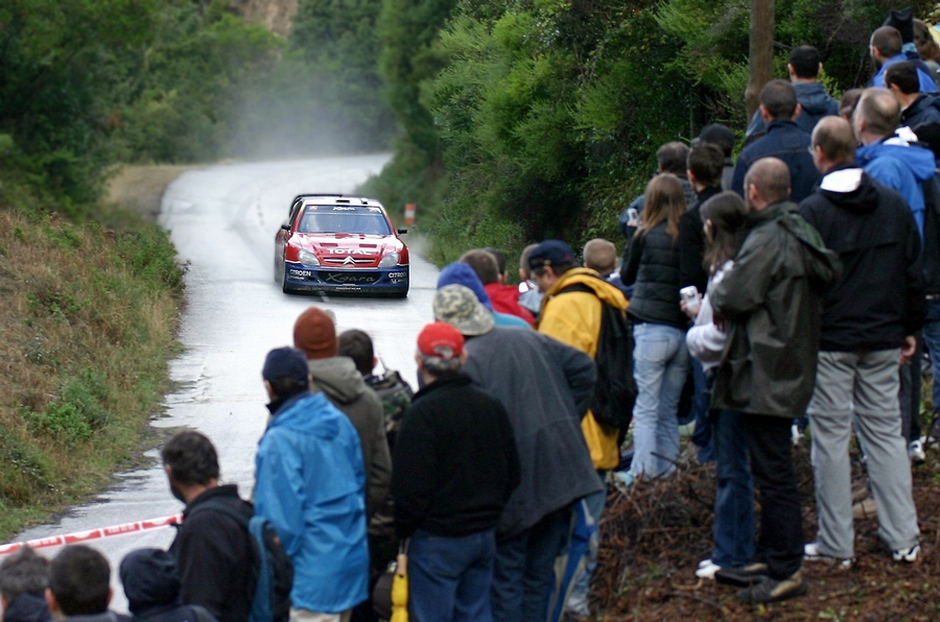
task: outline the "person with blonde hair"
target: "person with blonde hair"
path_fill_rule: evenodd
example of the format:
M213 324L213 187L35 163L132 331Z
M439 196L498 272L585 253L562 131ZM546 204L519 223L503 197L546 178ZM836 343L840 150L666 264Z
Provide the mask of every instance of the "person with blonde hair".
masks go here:
M646 188L645 205L640 224L628 247L621 275L624 285L635 284L628 313L634 324L634 375L638 391L633 413L634 425L634 455L630 473L634 477L642 475L656 477L671 474L675 469L674 461L679 451L679 436L677 414L678 404L689 366L688 350L685 345L685 335L688 319L680 308L680 280L678 242L680 218L687 208L683 187L675 176L663 173L651 180Z

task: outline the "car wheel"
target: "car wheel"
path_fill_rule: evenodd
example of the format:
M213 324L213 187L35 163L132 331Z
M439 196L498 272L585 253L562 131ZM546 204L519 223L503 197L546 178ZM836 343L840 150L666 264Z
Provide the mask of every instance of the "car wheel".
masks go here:
M288 284L286 277L286 266L285 269L282 273L280 281L281 282L282 292L286 294L291 294L294 290Z

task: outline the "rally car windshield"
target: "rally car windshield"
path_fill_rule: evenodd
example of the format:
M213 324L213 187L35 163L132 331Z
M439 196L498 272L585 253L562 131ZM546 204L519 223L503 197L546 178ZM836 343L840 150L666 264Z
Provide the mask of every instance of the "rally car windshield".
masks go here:
M387 221L381 213L344 212L322 212L309 210L304 213L297 231L304 233L339 233L373 235L388 235L392 233Z

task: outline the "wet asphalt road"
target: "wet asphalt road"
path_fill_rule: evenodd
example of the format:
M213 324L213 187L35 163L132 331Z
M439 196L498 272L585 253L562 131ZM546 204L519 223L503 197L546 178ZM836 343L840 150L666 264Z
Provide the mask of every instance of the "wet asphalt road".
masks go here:
M152 423L156 428L192 427L210 436L219 451L223 482L238 484L244 496L251 490L255 449L268 415L260 371L267 350L292 343L293 320L312 303L334 311L339 331L359 327L372 335L378 356L415 386L414 340L421 327L431 319L431 303L438 270L411 252L411 288L407 299L329 298L283 294L273 279L273 237L286 217L293 196L307 192L351 192L356 185L380 170L389 156L377 155L300 161L220 166L185 173L170 185L163 198L161 223L170 230L181 260L188 264L186 304L181 320L180 339L186 351L171 363L171 377L178 385L165 401L167 415ZM95 502L71 509L59 522L26 531L15 540L32 539L175 514L183 508L170 494L155 448L145 454L152 464L147 469L116 475L116 483ZM168 547L175 532L172 527L88 542L106 554L112 565L113 609L126 612L126 601L116 577L119 562L128 551L143 547ZM401 208L386 206L398 225ZM54 556L56 549L44 549L45 555Z

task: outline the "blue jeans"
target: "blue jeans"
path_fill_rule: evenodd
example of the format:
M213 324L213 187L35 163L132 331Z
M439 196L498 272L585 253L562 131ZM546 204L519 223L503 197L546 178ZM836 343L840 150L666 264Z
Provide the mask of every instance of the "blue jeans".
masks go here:
M932 398L934 412L940 411L940 300L927 300L928 315L922 330L922 336L924 344L930 356L933 379Z
M714 433L713 437L717 482L713 535L715 546L712 556L713 563L724 568L744 566L751 560L755 551L755 508L753 484L748 460L747 439L741 419L743 415L736 410L713 411Z
M490 593L496 549L495 529L460 537L443 537L421 530L416 531L411 538L408 550L409 606L411 619L427 622L443 622L458 621L491 622Z
M692 404L692 412L695 422L695 428L692 438L693 443L699 448L698 457L699 462L703 464L714 459L713 432L710 411L711 392L708 387L705 371L701 363L697 359L691 358L692 372L694 376L695 392Z
M648 323L641 323L634 326L634 375L638 390L637 397L633 412L634 426L634 454L630 472L635 476L644 475L654 477L671 474L675 469L675 463L679 450L679 438L677 412L678 404L689 367L689 357L685 342L685 331L668 325Z
M492 613L494 622L545 622L554 581L554 559L567 547L572 507L567 506L547 514L537 523L520 534L498 543L491 594Z

